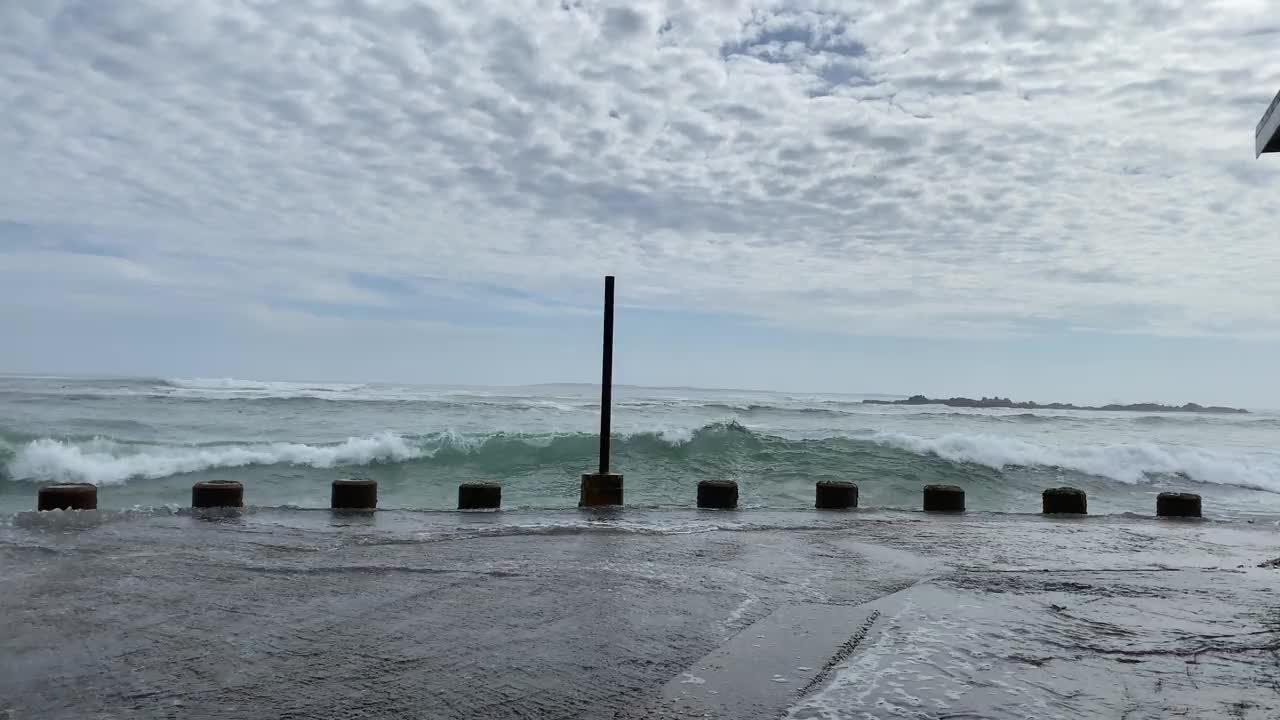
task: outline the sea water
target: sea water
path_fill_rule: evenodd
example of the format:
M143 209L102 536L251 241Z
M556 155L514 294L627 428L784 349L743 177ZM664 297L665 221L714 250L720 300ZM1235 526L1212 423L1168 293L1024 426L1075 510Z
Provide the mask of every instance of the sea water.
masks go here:
M599 401L595 385L472 387L280 382L216 379L0 377L0 514L29 510L41 482L88 482L98 485L100 506L115 509L185 506L194 481L231 478L246 482L246 502L260 507L326 507L331 479L366 476L380 481L380 506L409 509L452 509L460 481L499 481L508 508L553 509L576 505L579 477L597 464ZM617 387L614 394L612 471L624 473L627 504L655 508L690 507L699 479L737 480L743 507L781 509L812 506L814 481L836 479L858 482L863 507L918 508L921 485L946 482L966 488L971 511L1037 512L1043 488L1070 484L1088 491L1091 513L1152 513L1155 494L1169 489L1202 493L1207 514L1237 518L1280 515L1280 413L1256 408L1248 415L995 409L869 405L862 400L889 396L662 388Z

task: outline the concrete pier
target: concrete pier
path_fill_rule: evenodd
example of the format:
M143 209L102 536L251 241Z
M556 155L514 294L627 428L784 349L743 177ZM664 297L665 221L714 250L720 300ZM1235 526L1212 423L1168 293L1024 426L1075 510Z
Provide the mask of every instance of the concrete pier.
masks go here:
M623 475L616 473L587 473L582 475L581 484L579 507L621 506L623 502Z
M1274 624L1279 569L1255 565L1280 554L1271 525L1110 516L1106 521L1056 522L1022 514L811 513L811 496L790 510L723 512L649 509L609 523L571 510L521 511L523 517L445 512L375 513L377 530L338 523L326 512L262 508L234 522L195 522L183 515L128 513L103 524L90 513L45 513L36 522L17 517L0 535L0 718L55 720L168 717L197 720L360 717L398 717L437 720L595 720L818 718L865 711L874 717L1026 718L1048 714L1111 720L1138 706L1129 718L1280 718L1280 696L1272 688L1280 630Z
M338 479L333 481L331 489L331 509L338 510L373 510L377 509L378 486L376 480L366 479Z
M923 488L923 510L927 512L965 512L965 493L963 489L954 485L928 485Z
M243 486L239 481L224 480L203 481L194 484L192 490L192 508L200 508L243 507Z
M1076 488L1066 487L1044 489L1042 496L1042 514L1087 514L1087 497L1085 492Z
M458 486L458 510L498 509L501 505L502 491L500 484L489 482L467 482Z
M815 489L815 509L830 509L834 510L855 508L858 506L859 490L857 485L851 482L845 481L824 480L816 482Z
M37 507L38 511L61 510L92 510L97 509L97 487L87 483L68 483L45 486L38 491Z
M1201 517L1201 498L1198 494L1186 493L1165 492L1158 495L1157 500L1157 516L1164 517Z
M736 481L726 480L705 480L699 482L697 490L697 507L704 509L736 509L738 501L738 487Z

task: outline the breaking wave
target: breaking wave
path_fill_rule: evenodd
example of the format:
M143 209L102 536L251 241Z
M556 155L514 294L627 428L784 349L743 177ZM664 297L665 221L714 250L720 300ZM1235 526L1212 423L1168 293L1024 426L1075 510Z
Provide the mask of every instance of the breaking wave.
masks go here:
M232 378L199 378L179 379L166 379L161 382L173 388L204 390L279 391L287 392L304 391L347 392L363 389L368 386L363 384L307 383L241 380Z
M206 446L151 446L121 443L103 437L81 442L42 438L31 441L17 449L4 465L5 474L16 480L91 482L100 485L118 484L134 478L158 478L210 469L279 464L308 466L322 468L351 465L356 466L379 462L401 462L422 456L423 451L403 437L388 432L364 438L354 438L334 445L311 445L295 443L276 443Z
M1049 468L1067 470L1130 484L1137 484L1159 476L1181 476L1197 482L1237 486L1280 493L1280 462L1193 447L1160 445L1155 443L1067 446L1051 446L1013 437L953 434L931 439L898 433L884 433L876 435L875 442L918 454L929 454L954 462L977 464L999 470L1010 467Z
M901 433L854 432L847 436L796 440L755 432L735 422L720 422L694 428L677 428L620 436L613 447L618 467L664 467L687 470L693 476L724 474L764 479L835 476L868 481L997 482L1010 470L1066 472L1129 484L1172 478L1280 492L1280 458L1151 443L1103 445L1052 445L995 434L954 434L931 438ZM384 432L327 444L274 442L200 445L154 445L122 442L110 439L11 438L0 442L0 477L22 481L76 481L107 485L216 469L252 466L363 467L417 463L432 465L472 465L497 478L549 468L570 476L594 461L598 439L589 433L463 435L446 431L415 436Z

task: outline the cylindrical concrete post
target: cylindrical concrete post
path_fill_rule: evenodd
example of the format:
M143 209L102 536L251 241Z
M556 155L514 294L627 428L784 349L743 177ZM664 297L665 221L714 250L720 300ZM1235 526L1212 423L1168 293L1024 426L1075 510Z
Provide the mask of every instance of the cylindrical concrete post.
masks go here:
M1085 492L1077 488L1065 487L1045 489L1042 494L1042 514L1087 514L1087 497Z
M200 508L243 507L243 486L239 481L224 480L203 481L194 484L192 490L192 508Z
M1198 494L1166 492L1158 494L1157 501L1157 515L1163 517L1201 517L1201 498Z
M858 507L859 490L856 484L846 481L824 480L817 482L815 486L815 509L846 509Z
M497 509L501 506L501 487L498 483L484 482L467 482L458 486L458 510Z
M738 487L736 481L726 480L705 480L698 483L697 492L697 507L705 509L736 509L738 501Z
M923 488L923 510L927 512L965 512L965 494L962 488L952 485L928 485Z
M37 507L38 511L61 510L92 510L97 509L97 487L87 483L68 483L46 486L39 489L38 494Z
M619 506L623 505L623 475L616 473L587 473L582 475L579 507Z
M332 482L331 491L331 509L338 510L375 510L377 506L378 485L376 480L369 479L337 479Z

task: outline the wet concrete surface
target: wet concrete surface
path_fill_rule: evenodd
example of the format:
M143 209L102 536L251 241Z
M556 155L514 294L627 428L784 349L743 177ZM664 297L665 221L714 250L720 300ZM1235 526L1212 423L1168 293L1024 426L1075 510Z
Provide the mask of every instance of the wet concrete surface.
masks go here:
M979 514L942 518L915 513L498 513L489 515L389 513L350 518L308 511L251 510L214 519L179 514L51 513L11 517L0 529L0 708L14 718L382 718L604 718L691 717L749 718L1280 717L1280 570L1256 566L1280 554L1280 533L1270 526L1112 517L1064 520Z

